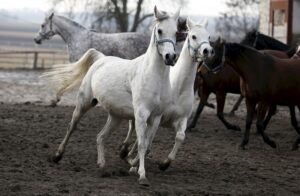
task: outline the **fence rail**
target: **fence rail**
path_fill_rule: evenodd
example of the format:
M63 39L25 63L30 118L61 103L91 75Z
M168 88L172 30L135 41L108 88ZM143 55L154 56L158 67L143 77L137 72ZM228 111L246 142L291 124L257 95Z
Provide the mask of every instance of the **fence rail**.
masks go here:
M68 56L66 52L64 51L50 51L36 50L10 51L6 51L2 50L1 52L0 50L0 67L9 68L33 68L33 69L50 67L52 64L67 63L68 61Z

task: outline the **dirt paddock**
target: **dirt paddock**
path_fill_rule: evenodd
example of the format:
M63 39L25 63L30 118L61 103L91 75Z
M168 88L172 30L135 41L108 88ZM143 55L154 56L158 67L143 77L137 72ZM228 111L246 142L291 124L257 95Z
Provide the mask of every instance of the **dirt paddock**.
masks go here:
M151 183L151 187L147 188L140 187L137 183L137 176L133 176L128 173L129 166L119 158L119 146L125 137L127 130L127 123L123 122L121 128L113 132L106 144L106 160L107 166L105 170L98 169L96 163L96 136L106 122L106 113L99 107L93 109L82 119L70 140L63 158L59 164L55 164L48 161L48 157L53 153L64 136L74 108L65 104L60 105L54 108L46 106L46 100L37 101L42 97L49 97L39 91L46 90L42 83L37 82L39 73L30 73L27 78L33 78L31 83L10 84L8 79L3 79L0 72L0 183L1 195L300 195L300 151L291 151L292 144L298 136L290 124L289 116L286 108L281 108L271 122L267 132L280 146L279 150L274 150L265 144L260 136L255 135L255 128L253 124L248 149L244 151L238 149L238 145L241 140L242 133L227 130L216 117L214 109L205 109L195 131L187 133L185 142L179 152L176 160L167 171L163 172L158 169L157 162L163 160L171 149L174 142L175 133L171 130L159 128L152 150L146 160L146 169L148 178ZM245 108L243 104L235 117L227 117L230 122L234 122L244 128ZM226 106L230 108L236 97L230 96ZM8 92L10 96L20 97L18 102L8 101L15 99L6 97ZM34 93L43 95L39 97L33 97ZM32 99L33 103L27 100L28 95ZM17 91L24 88L28 90ZM10 85L10 90L6 89Z

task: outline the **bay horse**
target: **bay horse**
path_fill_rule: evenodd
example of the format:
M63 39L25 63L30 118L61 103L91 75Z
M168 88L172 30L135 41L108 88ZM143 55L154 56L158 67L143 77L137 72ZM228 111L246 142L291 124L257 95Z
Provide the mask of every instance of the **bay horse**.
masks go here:
M85 113L99 102L103 108L108 112L108 118L106 124L97 137L97 145L98 157L97 162L100 168L104 168L105 164L104 149L104 142L108 137L112 130L116 130L119 126L122 120L135 120L135 126L138 143L139 167L138 171L139 177L138 183L149 187L150 183L146 177L145 165L145 153L150 141L150 136L155 133L161 120L162 112L167 102L171 100L169 76L170 66L174 65L176 58L175 48L177 19L179 15L179 11L173 16L165 12L158 10L155 6L154 11L155 24L152 31L150 43L145 54L138 57L132 60L123 59L118 57L106 56L104 54L93 49L88 50L80 60L72 64L59 65L51 71L45 74L50 80L56 89L64 89L65 92L80 83L80 86L77 97L77 103L72 118L71 122L64 139L60 145L53 158L53 162L58 162L62 157L69 139L81 117Z
M216 74L210 72L203 65L199 70L196 78L195 85L198 88L198 92L200 99L196 112L192 118L188 126L189 130L193 129L196 125L198 119L204 108L211 93L216 93L217 109L217 116L225 126L228 129L236 130L240 130L239 126L230 123L224 118L224 114L223 112L227 93L240 94L240 96L238 100L229 114L234 114L243 99L243 96L240 91L240 78L238 74L229 66L224 66L224 69ZM275 39L265 35L259 33L249 32L241 43L246 44L254 44L252 45L261 49L265 47L270 48L279 49L281 50L264 50L264 52L275 56L279 58L289 58L295 53L295 49L293 48L286 51L279 51L282 50L287 50L288 46ZM252 35L256 35L260 37L255 39L249 39L253 37Z
M210 35L206 29L206 22L200 23L196 23L189 19L187 21L188 35L187 35L180 55L174 67L171 67L170 72L170 79L172 99L166 106L162 117L161 126L167 128L172 128L176 131L175 143L172 150L164 161L158 165L161 170L166 170L175 159L177 153L185 138L185 133L187 125L187 121L192 112L194 100L194 82L199 62L205 59L212 58L214 52L212 47L210 46L209 41ZM121 149L121 158L125 159L133 168L137 162L138 158L137 156L133 159L129 158L133 153L136 146L135 143L129 153L129 138L131 137L134 127L130 125L129 131ZM151 144L154 137L154 134L150 143ZM148 151L150 151L150 145Z
M246 127L240 147L244 149L249 140L249 134L255 111L256 106L257 104L257 120L256 124L258 133L262 135L264 141L272 147L276 148L276 143L272 140L269 137L265 132L265 126L264 122L267 111L271 108L277 105L294 106L300 106L300 80L299 76L300 72L300 63L299 59L280 59L270 55L242 45L233 43L222 43L215 49L216 53L221 50L221 54L225 54L225 62L235 70L240 76L244 82L244 88L246 99L247 112L246 123ZM223 67L218 65L221 61L219 56L219 62L210 64L209 62L205 65L211 69L219 71ZM300 135L293 145L293 149L297 148L300 141ZM300 131L297 125L293 125L299 135ZM296 119L292 119L292 121L297 124Z

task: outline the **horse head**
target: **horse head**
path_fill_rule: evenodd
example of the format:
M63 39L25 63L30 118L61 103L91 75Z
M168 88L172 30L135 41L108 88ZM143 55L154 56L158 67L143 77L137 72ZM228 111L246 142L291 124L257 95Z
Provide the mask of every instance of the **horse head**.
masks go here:
M51 38L55 35L55 32L53 28L53 19L54 13L52 12L49 16L45 17L44 21L43 22L41 25L40 29L37 36L34 39L34 40L37 44L41 44L43 40L47 40Z
M214 54L214 50L211 46L209 41L210 39L210 35L208 31L206 29L207 23L206 19L203 23L196 23L191 20L191 19L187 19L187 27L189 31L187 40L188 42L188 47L190 55L193 57L194 61L201 61L205 59L211 58Z
M165 65L169 65L173 66L175 63L177 55L175 51L176 37L177 28L177 23L180 11L178 10L175 14L171 16L165 12L163 11L158 10L156 6L155 5L154 11L154 15L156 23L153 31L154 41L156 45L158 53L163 57L165 64Z
M225 42L220 36L217 40L212 42L212 40L210 43L214 50L214 56L210 58L204 59L202 65L208 69L208 71L215 73L219 72L223 67L224 66L225 58Z

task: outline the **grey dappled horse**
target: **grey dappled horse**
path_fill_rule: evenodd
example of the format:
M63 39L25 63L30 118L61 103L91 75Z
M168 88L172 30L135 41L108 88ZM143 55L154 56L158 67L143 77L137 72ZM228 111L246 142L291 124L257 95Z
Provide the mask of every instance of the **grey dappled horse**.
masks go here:
M149 44L150 36L144 33L128 32L130 33L115 33L109 34L97 32L89 30L77 23L67 18L62 16L55 15L51 12L50 16L46 17L41 26L40 30L34 40L37 44L41 44L43 40L47 40L51 39L55 35L60 35L63 40L67 44L69 56L69 61L74 62L78 60L89 48L94 48L99 51L108 56L116 56L128 59L132 59L143 54L146 50Z

